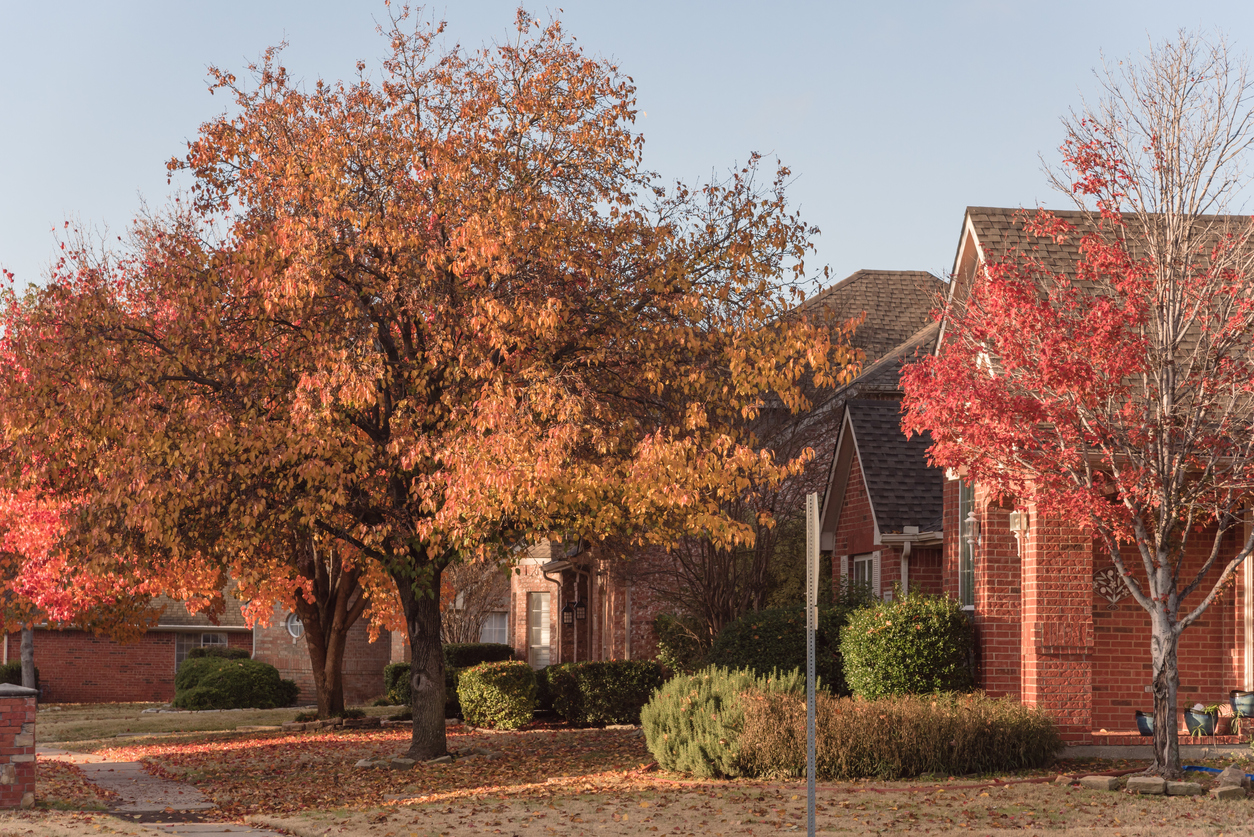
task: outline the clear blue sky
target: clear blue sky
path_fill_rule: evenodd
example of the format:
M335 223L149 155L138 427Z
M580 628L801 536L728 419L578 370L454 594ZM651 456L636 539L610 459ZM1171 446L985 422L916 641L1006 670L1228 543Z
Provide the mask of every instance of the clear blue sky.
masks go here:
M836 279L860 268L949 270L966 205L1064 205L1045 183L1038 154L1052 160L1062 136L1058 118L1096 88L1092 71L1102 59L1131 56L1182 28L1226 32L1239 51L1254 51L1254 3L1067 0L1046 4L1001 0L879 2L599 2L567 0L561 18L587 51L614 58L636 82L648 165L670 179L699 180L745 160L752 150L779 157L795 171L791 197L805 219L822 228L813 268L827 263ZM143 200L159 206L169 194L164 166L226 102L207 93L206 65L240 71L268 45L289 40L284 62L299 78L349 78L358 57L376 68L387 47L373 27L385 14L382 2L111 0L107 2L0 0L0 265L16 272L20 282L40 281L56 249L54 229L69 219L122 233ZM508 35L516 2L466 1L427 8L448 20L450 38L468 47ZM541 17L556 6L527 6Z

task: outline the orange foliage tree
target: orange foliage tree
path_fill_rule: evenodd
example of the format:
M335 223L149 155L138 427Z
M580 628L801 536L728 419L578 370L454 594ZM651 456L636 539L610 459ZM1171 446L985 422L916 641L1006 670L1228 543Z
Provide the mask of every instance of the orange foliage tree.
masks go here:
M428 759L445 753L439 592L443 570L453 561L495 557L520 539L574 533L593 540L613 533L660 545L693 531L720 543L751 543L753 527L725 513L724 501L752 484L785 478L800 466L755 450L743 430L765 402L803 410L802 380L826 384L847 377L854 355L827 327L783 315L789 308L780 288L802 279L812 231L786 209L784 168L764 187L756 158L721 184L665 190L641 166L632 85L611 63L584 55L556 22L543 26L520 12L514 41L475 52L435 49L440 25L403 30L404 12L387 32L393 50L377 82L364 69L354 82L299 87L269 51L248 86L214 69L215 87L234 96L232 112L203 126L184 159L170 163L194 176L193 210L142 226L134 253L104 272L82 262L45 293L79 305L62 352L76 357L73 395L47 381L42 398L71 400L85 423L111 428L91 445L97 471L128 475L94 494L79 520L83 534L113 533L148 564L224 556L225 545L248 557L232 565L261 591L296 582L275 533L334 542L380 602L398 601L412 651L413 757ZM117 313L107 329L92 324L92 309ZM132 364L152 371L113 380L112 370Z

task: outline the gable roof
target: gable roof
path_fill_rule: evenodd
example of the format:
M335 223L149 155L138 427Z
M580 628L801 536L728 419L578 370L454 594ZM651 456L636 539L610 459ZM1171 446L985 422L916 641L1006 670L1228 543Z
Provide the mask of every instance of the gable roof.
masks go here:
M932 319L931 312L939 307L947 284L927 271L899 271L859 270L837 283L821 291L805 302L804 306L823 305L843 320L865 312L867 318L854 334L851 343L865 352L865 364L871 364L908 340Z
M848 420L853 428L865 483L880 534L901 533L906 526L918 526L920 531L933 532L942 530L944 470L927 464L927 451L931 444L930 434L916 434L907 440L901 428L901 404L895 400L874 400L854 399L846 405Z

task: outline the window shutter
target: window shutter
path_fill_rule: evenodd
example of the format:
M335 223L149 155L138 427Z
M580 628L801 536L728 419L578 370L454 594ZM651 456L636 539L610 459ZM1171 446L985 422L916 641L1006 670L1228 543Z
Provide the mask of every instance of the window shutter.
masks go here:
M843 580L847 580L849 576L849 555L842 555L840 558L840 578Z
M873 553L872 568L872 593L878 598L881 594L881 552L877 551Z

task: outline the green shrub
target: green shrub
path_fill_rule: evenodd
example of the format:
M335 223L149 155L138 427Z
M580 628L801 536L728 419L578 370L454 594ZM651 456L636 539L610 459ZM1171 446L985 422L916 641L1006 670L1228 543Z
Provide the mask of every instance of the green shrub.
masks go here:
M22 682L21 661L14 661L6 664L0 665L0 683L21 686ZM35 678L36 688L39 688L39 668L35 667Z
M510 645L495 643L443 644L445 688L445 718L458 717L462 714L459 703L457 675L461 669L485 662L499 662L513 659L513 649ZM391 663L384 668L385 689L388 699L395 704L409 706L411 702L410 663Z
M411 701L410 663L399 662L389 664L384 667L384 680L386 696L394 704L409 706Z
M956 600L941 596L912 593L890 601L875 603L852 613L842 634L841 643L846 677L853 693L869 699L900 694L921 694L939 691L968 691L973 685L970 658L973 646L973 630L970 620Z
M225 646L201 646L188 650L186 659L196 659L210 657L229 659L247 659L251 657L250 652L244 649Z
M655 661L633 660L612 661L592 661L549 666L546 677L552 694L553 707L562 718L576 725L639 724L640 711L664 681L662 665Z
M817 695L816 774L822 780L847 780L863 778L898 779L933 773L956 775L1036 768L1048 765L1063 746L1057 729L1047 714L1008 698L989 698L982 694L954 695L896 696L873 700ZM803 696L753 692L743 698L744 724L740 739L738 768L745 777L796 778L805 775L806 752L805 703Z
M691 674L703 664L703 650L697 638L698 632L695 620L690 617L671 614L660 614L654 619L653 628L657 643L656 660L672 672L678 674Z
M536 703L536 683L533 671L527 663L518 660L480 664L460 671L458 679L458 695L466 722L472 726L505 729L518 729L533 719Z
M706 660L708 664L733 669L749 669L762 676L776 670L782 671L799 670L804 674L807 662L804 607L769 609L750 613L727 625L716 638ZM840 632L853 609L853 605L841 603L820 609L818 628L816 632L816 675L824 688L840 694L848 694L839 646Z
M233 660L223 658L206 657L186 660L176 676L176 692L173 704L178 708L195 710L249 708L273 708L287 706L293 704L300 690L293 680L282 680L274 666L251 659Z
M549 670L553 667L549 666L536 670L535 673L537 692L537 711L554 711L554 700L549 679Z
M461 669L487 662L501 662L514 659L513 649L510 645L497 643L450 643L442 646L443 655L446 669L451 668Z
M665 683L639 713L648 748L663 769L689 773L701 777L732 777L740 774L738 755L743 718L742 694L753 690L794 694L804 694L805 680L797 671L764 677L747 670L731 671L724 668L710 667L696 674L676 677Z

